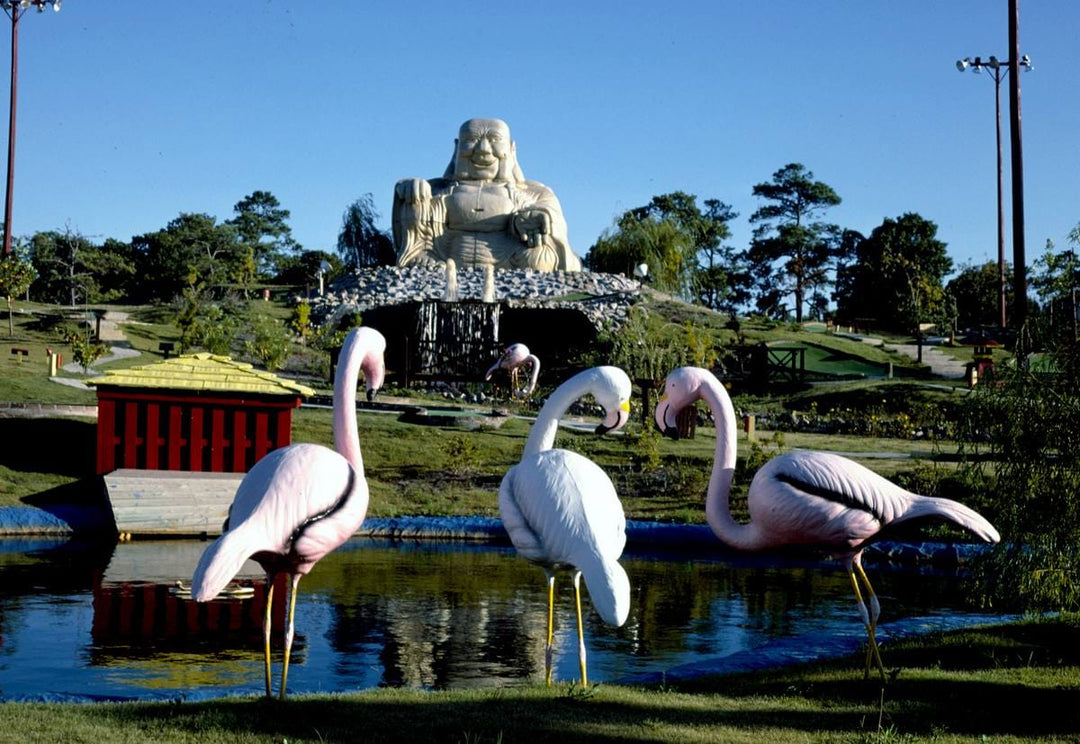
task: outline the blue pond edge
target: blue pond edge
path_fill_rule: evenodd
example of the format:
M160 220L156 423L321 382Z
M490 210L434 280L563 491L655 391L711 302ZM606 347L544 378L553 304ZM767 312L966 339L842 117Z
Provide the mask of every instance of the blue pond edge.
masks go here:
M793 637L775 639L760 646L720 657L714 657L676 666L662 671L640 673L616 680L616 684L637 685L653 685L692 680L697 678L777 669L809 662L823 661L852 655L864 650L867 637L865 627L853 616L851 630L811 633ZM1012 623L1030 617L1017 614L1000 615L986 614L950 614L907 618L877 625L876 636L879 646L885 650L889 642L935 633Z
M117 529L107 508L60 504L45 509L28 506L0 507L0 538L35 536L65 537L75 535L114 535ZM494 517L408 517L367 518L357 536L397 540L479 541L509 544L508 536L499 519ZM717 557L736 554L717 539L706 524L678 524L633 520L628 520L626 528L628 550L666 551L671 550L689 554L702 553ZM883 541L868 545L864 555L868 561L883 560L902 564L929 565L948 569L955 568L990 547L984 544L935 542L907 543ZM0 545L0 551L10 550L10 546Z

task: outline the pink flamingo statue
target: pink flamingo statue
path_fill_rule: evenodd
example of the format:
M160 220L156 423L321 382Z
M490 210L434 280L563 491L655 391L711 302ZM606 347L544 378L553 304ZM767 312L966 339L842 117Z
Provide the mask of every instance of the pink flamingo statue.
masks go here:
M361 327L349 333L342 348L334 384L334 450L315 444L299 443L272 451L256 463L241 481L229 511L223 534L204 551L193 575L191 595L197 602L212 600L230 581L249 557L259 563L267 575L267 595L263 629L266 695L271 696L270 623L274 580L280 572L291 576L280 695L284 699L293 636L296 593L300 577L307 574L317 561L350 538L365 519L369 496L356 427L356 386L360 370L365 374L369 401L383 383L385 339L377 330Z
M749 523L739 524L731 517L729 497L736 461L736 425L734 409L725 388L707 369L684 367L672 372L666 379L664 394L655 410L656 425L667 435L677 439L676 418L679 411L701 398L708 404L716 421L717 437L716 451L706 499L706 519L718 538L733 548L751 551L793 545L816 546L834 553L843 560L854 589L858 610L869 637L865 676L869 676L871 657L884 681L885 673L874 634L881 607L861 563L862 550L872 541L886 537L891 529L902 523L925 518L939 518L955 522L988 543L1000 541L997 530L977 512L953 500L918 495L903 489L857 463L838 455L800 450L777 455L760 468L751 482L748 497ZM868 594L865 602L856 575Z
M497 370L502 369L509 372L511 381L511 391L513 395L521 394L523 398L532 394L536 386L540 366L538 358L532 354L526 345L521 343L515 343L507 347L502 355L487 371L485 375L485 380L490 380L492 376ZM519 369L527 364L532 368L528 385L523 389L519 391L518 382Z
M625 545L625 516L611 480L596 464L578 453L553 448L559 419L578 398L590 393L605 410L604 422L595 430L601 434L621 428L629 418L630 380L623 370L614 367L598 367L582 371L558 387L542 407L526 441L521 462L511 468L501 482L498 499L501 519L518 553L544 570L548 588L548 619L545 664L546 684L551 686L555 572L560 569L571 569L575 593L581 686L588 687L581 606L580 581L583 575L595 608L606 623L620 627L629 615L630 583L624 570L617 561Z

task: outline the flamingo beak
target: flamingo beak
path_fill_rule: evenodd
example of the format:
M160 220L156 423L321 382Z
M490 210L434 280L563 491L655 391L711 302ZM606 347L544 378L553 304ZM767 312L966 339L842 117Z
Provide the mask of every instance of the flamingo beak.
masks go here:
M595 433L602 435L620 429L626 424L629 419L630 413L630 405L628 399L621 402L618 409L605 417L604 422L597 426Z
M676 440L679 438L678 431L676 425L668 422L668 414L672 407L668 401L666 395L663 395L657 405L654 418L656 426L663 436Z
M367 389L366 394L367 402L373 402L379 389L373 387Z

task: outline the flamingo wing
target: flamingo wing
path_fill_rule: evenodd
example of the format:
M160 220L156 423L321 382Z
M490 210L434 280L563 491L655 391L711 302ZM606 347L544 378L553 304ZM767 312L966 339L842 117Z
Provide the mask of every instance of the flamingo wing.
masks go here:
M346 540L359 526L366 512L367 498L366 484L342 456L327 448L310 444L298 444L271 452L254 465L238 487L223 535L204 551L193 575L192 592L197 602L213 598L233 577L248 558L257 557L264 566L281 562L297 573L306 573L317 560Z
M923 496L906 490L856 462L832 453L797 451L776 457L760 469L751 486L748 501L752 520L760 520L762 529L770 535L774 543L817 543L854 549L896 524L924 517L935 517L951 521L967 529L988 542L997 542L1000 536L990 523L968 507L949 499Z
M795 451L772 459L758 471L751 485L748 497L750 515L766 542L773 545L794 544L819 544L838 548L853 549L878 534L886 525L901 520L912 504L914 495L849 459L827 453Z
M617 561L625 545L625 516L610 479L599 467L583 456L563 450L546 450L524 460L507 473L500 488L499 503L501 517L514 545L523 557L545 566L570 565L581 571L598 613L608 624L621 625L629 613L630 590L628 578Z

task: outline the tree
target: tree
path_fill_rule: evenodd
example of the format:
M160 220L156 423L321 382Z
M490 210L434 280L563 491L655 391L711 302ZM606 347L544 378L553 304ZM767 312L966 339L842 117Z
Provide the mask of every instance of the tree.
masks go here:
M642 219L621 220L614 230L605 231L590 249L583 264L591 270L632 276L635 267L646 262L653 285L661 290L689 297L692 290L694 249L692 236L671 220L650 216Z
M834 248L832 239L841 231L837 226L815 221L816 217L827 208L841 204L841 199L832 188L822 182L813 180L814 175L801 164L792 162L774 173L771 181L753 186L753 195L768 201L750 217L751 224L755 224L754 237L747 255L757 290L759 310L772 314L779 312L781 299L788 294L793 295L796 322L802 322L804 303L813 290L828 285L828 271Z
M961 328L996 327L1000 321L1000 298L1001 280L997 261L990 261L978 266L968 264L962 267L958 275L949 281L946 287L946 293L955 301L957 325ZM1006 296L1007 314L1012 301L1011 286L1011 269L1006 265Z
M192 275L212 286L228 284L234 273L233 269L246 254L246 246L240 243L235 226L228 223L218 224L214 217L204 214L181 213L162 230L134 237L131 245L138 258L139 271L144 280L141 285L142 299L170 300L193 283Z
M306 292L317 283L320 271L324 272L324 280L327 281L341 271L342 264L338 257L324 251L312 250L305 250L298 255L286 257L279 267L279 272L274 279L275 283L304 287ZM329 270L323 271L325 266L329 266Z
M1045 253L1035 261L1035 269L1031 276L1031 284L1044 304L1047 311L1046 315L1052 330L1056 326L1060 326L1062 317L1071 318L1065 323L1075 338L1077 331L1077 293L1080 286L1080 257L1074 248L1055 253L1053 241L1048 240ZM1069 242L1076 248L1080 248L1080 223L1068 235Z
M392 241L385 231L379 230L374 223L381 217L375 208L372 195L368 192L348 206L343 215L337 242L337 251L343 263L350 267L362 267L384 265L391 266L396 263L396 256Z
M52 231L37 233L31 238L30 249L37 278L31 288L40 300L57 304L66 303L74 307L78 296L87 302L92 301L87 283L90 278L86 263L86 256L93 248L92 242L67 226L63 231Z
M586 263L593 270L632 275L634 268L644 261L658 287L700 301L715 309L733 293L729 285L729 269L734 262L732 249L722 244L730 235L729 222L737 216L727 204L715 199L704 200L704 212L698 207L696 196L678 191L653 197L649 204L629 210L617 219L614 230L605 232L589 252Z
M896 219L887 219L855 247L856 261L844 269L837 296L838 314L848 318L873 318L883 328L908 332L917 331L919 323L942 319L946 310L943 277L953 268L944 243L936 239L937 225L914 213L907 213Z
M258 272L263 275L271 275L276 272L283 258L298 251L300 247L293 238L288 221L290 217L289 210L282 208L277 198L271 192L256 190L233 206L235 217L227 223L235 227L239 242L249 250ZM242 264L248 252L242 252L241 259Z
M0 258L0 293L7 298L9 336L13 336L12 298L26 291L35 277L33 266L20 258L13 252Z

